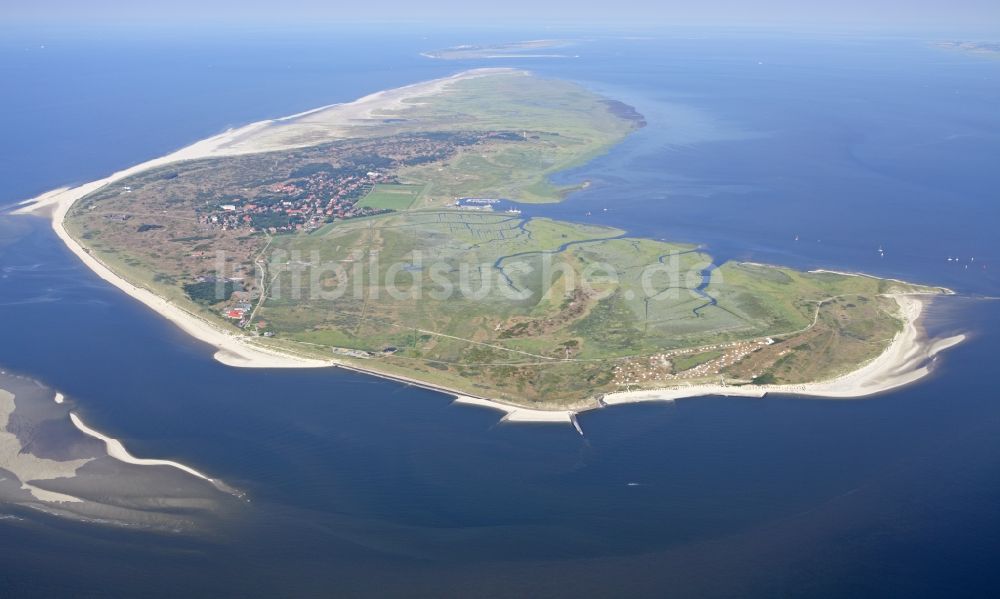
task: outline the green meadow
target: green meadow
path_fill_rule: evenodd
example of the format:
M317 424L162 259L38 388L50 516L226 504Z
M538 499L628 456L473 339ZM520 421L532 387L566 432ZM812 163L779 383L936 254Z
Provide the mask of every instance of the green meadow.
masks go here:
M409 209L419 197L425 186L421 185L386 184L377 184L356 206L363 208L382 209L400 211Z

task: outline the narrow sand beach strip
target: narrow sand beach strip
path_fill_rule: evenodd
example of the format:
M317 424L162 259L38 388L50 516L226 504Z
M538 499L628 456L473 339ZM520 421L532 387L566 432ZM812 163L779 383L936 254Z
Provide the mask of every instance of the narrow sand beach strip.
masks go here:
M367 369L348 364L336 363L338 367L376 377L454 396L452 404L484 407L505 413L500 422L535 423L566 423L573 424L579 432L579 427L575 419L576 411L568 409L558 409L550 410L526 408L486 398L468 395L458 390L430 383L401 375L384 373L373 369Z
M885 277L879 277L861 272L842 271L826 269L814 269L807 272L815 274L823 274L821 273L834 274L844 276L868 278L895 282L905 284L909 284L908 282L893 278ZM933 286L946 295L955 295L954 291L946 287L938 286Z
M71 413L70 418L73 423L80 431L89 436L104 442L109 456L124 463L141 466L166 466L178 469L184 472L214 484L215 480L190 467L177 462L168 460L136 458L129 453L121 442L116 439L107 436L89 427L75 414Z
M212 478L191 467L175 461L158 459L150 459L138 458L130 454L122 443L118 440L107 436L86 425L79 416L71 412L69 416L72 423L79 431L88 436L96 439L104 443L107 454L111 458L127 464L139 466L167 466L181 471L211 484L218 490L242 499L245 498L245 494L229 486L220 480ZM62 403L66 400L62 394L57 394L57 403Z
M575 412L571 410L545 410L520 407L482 398L463 395L458 395L453 403L461 405L473 405L501 411L505 413L501 421L506 422L529 423L561 423L572 424Z

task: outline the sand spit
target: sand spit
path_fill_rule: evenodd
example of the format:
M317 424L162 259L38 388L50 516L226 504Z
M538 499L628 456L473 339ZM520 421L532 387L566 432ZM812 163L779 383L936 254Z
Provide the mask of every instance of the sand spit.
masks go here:
M809 273L820 274L824 273L845 276L884 280L900 283L908 286L910 283L894 278L880 277L860 272L854 272L823 269L815 269L808 271ZM955 291L946 287L938 286L932 287L938 290L945 295L955 295Z
M50 502L82 502L82 499L70 495L44 490L30 483L37 481L76 477L78 469L92 460L90 458L65 461L59 461L37 457L25 451L20 440L14 434L7 431L9 419L15 408L14 394L0 388L0 467L14 475L21 484L21 488L30 492L33 497L41 501Z
M167 466L172 467L209 482L215 484L215 480L190 467L177 462L168 460L136 458L129 453L121 442L116 439L107 436L89 427L76 415L76 414L71 413L70 418L74 425L82 432L105 443L109 456L124 463L141 466Z

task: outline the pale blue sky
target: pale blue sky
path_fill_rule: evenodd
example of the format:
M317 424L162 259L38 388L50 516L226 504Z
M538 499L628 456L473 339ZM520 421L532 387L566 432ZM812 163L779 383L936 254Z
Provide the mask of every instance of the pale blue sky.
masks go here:
M167 0L159 2L136 0L0 0L0 22L33 21L91 24L118 22L213 22L264 23L271 22L406 21L465 22L482 24L532 21L585 23L700 24L750 25L763 24L851 24L875 26L972 27L996 30L1000 24L1000 0L564 0L308 0Z

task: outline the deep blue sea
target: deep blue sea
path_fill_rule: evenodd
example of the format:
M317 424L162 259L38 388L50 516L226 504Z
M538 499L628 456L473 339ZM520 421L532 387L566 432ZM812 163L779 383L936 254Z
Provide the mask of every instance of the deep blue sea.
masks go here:
M699 243L721 258L852 270L953 287L961 296L936 303L925 323L930 333L968 332L970 340L942 356L931 379L897 392L859 401L712 398L622 407L581 414L582 438L570 426L501 426L494 411L450 405L451 397L360 375L333 370L276 371L231 369L212 360L212 351L90 273L37 218L0 216L0 366L62 391L91 426L120 439L137 455L180 460L247 492L252 501L218 528L201 535L169 535L90 525L18 510L21 520L0 520L0 596L476 596L772 596L853 597L991 596L1000 582L1000 400L993 377L1000 345L1000 275L1000 61L931 48L933 38L694 31L609 35L590 32L441 30L411 27L283 31L6 31L0 37L0 207L64 184L86 182L232 127L478 66L514 66L578 81L636 106L650 124L609 154L559 179L594 183L559 206L529 207L527 213L621 227L636 235ZM447 62L422 58L419 52L456 44L560 36L586 38L568 58Z

